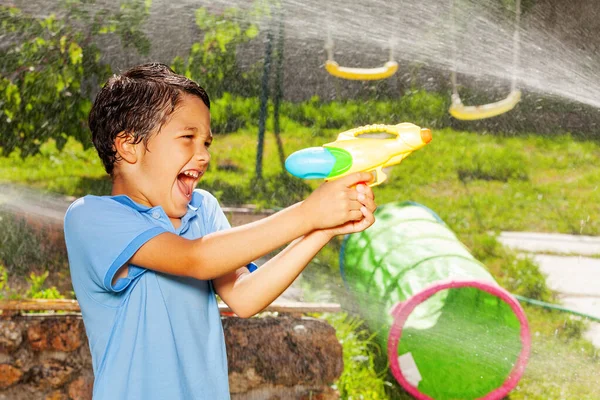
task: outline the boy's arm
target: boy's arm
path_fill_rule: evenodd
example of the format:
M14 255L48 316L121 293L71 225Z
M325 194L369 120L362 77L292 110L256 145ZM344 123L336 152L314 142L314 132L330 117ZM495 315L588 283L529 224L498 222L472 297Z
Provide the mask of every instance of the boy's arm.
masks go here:
M255 271L251 273L244 267L213 281L216 291L222 299L238 316L246 318L258 313L270 304L287 289L324 245L326 245L333 236L362 231L372 225L374 221L373 213L376 207L371 189L363 185L364 193L358 195L364 205L361 209L363 217L360 221L347 223L335 228L314 231L295 241Z
M363 219L361 210L362 204L358 199L358 192L354 187L357 183L370 181L373 177L368 173L362 172L349 175L341 179L323 184L308 197L304 202L294 205L264 219L242 226L212 233L196 240L185 239L171 233L163 233L151 239L140 247L129 262L135 265L170 274L193 277L198 279L209 280L225 275L302 236L313 230L333 227L347 222Z

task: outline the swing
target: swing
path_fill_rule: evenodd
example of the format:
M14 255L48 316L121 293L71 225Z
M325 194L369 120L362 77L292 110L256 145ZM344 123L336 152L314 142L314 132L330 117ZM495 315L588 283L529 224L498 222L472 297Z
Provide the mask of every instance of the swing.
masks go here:
M452 103L449 109L449 113L455 118L461 120L478 120L497 116L512 110L521 99L521 91L516 88L516 72L519 60L519 30L521 9L520 4L520 0L516 0L515 4L516 10L515 31L513 37L513 73L510 92L506 98L496 102L482 105L468 106L463 105L462 101L458 92L456 73L456 47L454 44L455 65L451 75L452 85Z
M352 80L379 80L388 78L395 74L398 69L398 63L393 60L393 46L390 46L390 60L381 67L369 68L356 68L340 66L333 58L333 41L330 32L328 32L328 38L325 47L328 57L325 66L326 70L332 75L343 79Z

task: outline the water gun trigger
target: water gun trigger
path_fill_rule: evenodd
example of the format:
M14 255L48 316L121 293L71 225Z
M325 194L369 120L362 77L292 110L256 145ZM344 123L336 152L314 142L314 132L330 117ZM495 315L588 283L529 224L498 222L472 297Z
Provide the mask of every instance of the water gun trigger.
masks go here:
M374 180L367 184L371 187L376 186L382 183L387 179L387 175L383 172L382 168L384 167L380 166L370 171L369 172L374 176Z

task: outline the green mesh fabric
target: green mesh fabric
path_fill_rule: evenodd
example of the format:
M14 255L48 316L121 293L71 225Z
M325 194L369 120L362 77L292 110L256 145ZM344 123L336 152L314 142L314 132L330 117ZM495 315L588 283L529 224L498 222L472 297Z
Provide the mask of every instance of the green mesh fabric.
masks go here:
M482 263L476 260L448 227L430 210L416 203L390 203L379 207L376 213L376 223L365 232L347 237L341 256L344 278L357 304L358 309L371 328L379 333L378 337L383 348L387 348L387 334L392 322L389 312L394 305L409 298L435 283L450 280L475 280L497 285ZM510 372L521 350L520 325L510 306L500 299L477 288L466 287L440 291L416 307L405 324L399 346L399 356L407 354L414 360L421 380L413 383L421 392L435 399L468 399L481 397L502 385Z

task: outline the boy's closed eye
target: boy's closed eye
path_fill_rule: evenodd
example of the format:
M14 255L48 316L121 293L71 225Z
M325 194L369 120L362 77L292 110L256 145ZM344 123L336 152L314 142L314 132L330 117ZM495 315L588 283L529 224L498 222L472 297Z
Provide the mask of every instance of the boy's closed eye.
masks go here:
M187 135L180 136L182 137L180 138L189 139L195 139L195 135L191 134ZM209 148L211 146L212 142L212 140L208 141L205 141L204 144L206 148Z

